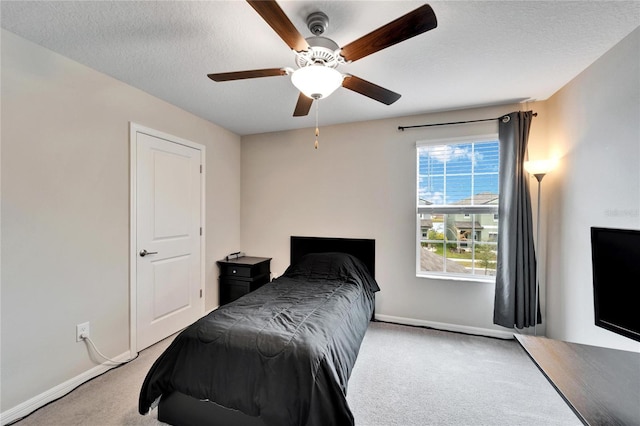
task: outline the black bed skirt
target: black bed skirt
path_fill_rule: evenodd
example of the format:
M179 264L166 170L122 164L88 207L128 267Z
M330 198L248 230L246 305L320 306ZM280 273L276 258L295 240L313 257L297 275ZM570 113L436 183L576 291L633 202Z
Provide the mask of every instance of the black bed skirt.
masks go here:
M176 391L165 397L162 397L158 407L158 420L165 423L176 426L198 426L217 425L252 426L265 426L264 422L258 417L249 416L239 411L230 409L209 401L201 401Z

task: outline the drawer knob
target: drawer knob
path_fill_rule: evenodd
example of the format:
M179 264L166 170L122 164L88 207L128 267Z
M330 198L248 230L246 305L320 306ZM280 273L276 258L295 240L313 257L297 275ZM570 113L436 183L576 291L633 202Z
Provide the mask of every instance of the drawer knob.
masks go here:
M234 274L238 273L237 272L237 270L233 269L232 272Z

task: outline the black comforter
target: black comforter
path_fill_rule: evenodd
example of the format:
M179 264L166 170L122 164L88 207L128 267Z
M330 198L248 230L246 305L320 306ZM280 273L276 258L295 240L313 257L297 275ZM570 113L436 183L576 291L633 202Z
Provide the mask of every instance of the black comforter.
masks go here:
M144 415L156 404L159 398L175 390L202 400L209 400L252 416L258 416L268 425L354 425L354 419L346 401L347 383L374 307L374 292L380 289L359 260L346 253L308 254L298 264L290 266L282 276L257 290L203 317L182 332L152 366L144 382L139 399L139 412Z

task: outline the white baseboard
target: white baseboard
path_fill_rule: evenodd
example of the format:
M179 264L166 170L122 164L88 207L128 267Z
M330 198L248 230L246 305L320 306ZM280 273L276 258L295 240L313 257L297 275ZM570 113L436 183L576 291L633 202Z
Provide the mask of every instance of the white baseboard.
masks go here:
M117 366L110 363L104 363L87 371L40 394L12 408L0 413L0 425L5 425L28 415L39 408L65 395L80 385L95 377L96 377ZM131 359L131 352L128 351L114 358L115 361L122 362L127 361Z
M375 314L375 319L377 320L405 325L420 326L446 331L458 332L467 334L506 339L513 339L513 331L505 331L482 328L445 323L435 322L409 318L392 316L379 314Z

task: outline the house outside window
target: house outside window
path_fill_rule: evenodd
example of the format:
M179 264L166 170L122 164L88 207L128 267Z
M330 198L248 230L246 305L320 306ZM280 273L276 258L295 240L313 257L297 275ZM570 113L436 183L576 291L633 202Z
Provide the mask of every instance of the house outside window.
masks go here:
M480 281L493 281L496 267L498 224L496 220L498 213L499 147L498 138L495 134L476 137L417 142L417 239L416 270L418 276L432 276Z

